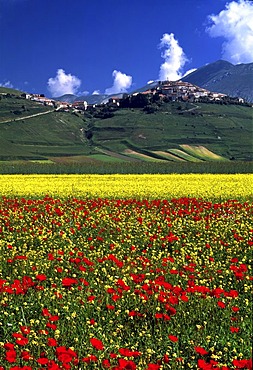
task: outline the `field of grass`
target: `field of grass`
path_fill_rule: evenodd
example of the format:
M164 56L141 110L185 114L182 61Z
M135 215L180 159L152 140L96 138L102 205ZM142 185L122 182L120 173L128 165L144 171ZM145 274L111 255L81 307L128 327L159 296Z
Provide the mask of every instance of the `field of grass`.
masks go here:
M198 174L205 174L209 173L214 174L246 174L253 173L253 162L236 162L238 161L220 162L203 161L179 162L167 161L148 156L141 153L132 152L127 154L135 159L139 162L126 161L119 162L113 161L104 161L101 153L87 156L66 156L51 157L53 161L49 160L11 161L0 161L0 174L185 174L189 173Z
M201 160L210 160L221 161L226 160L226 159L212 152L206 148L202 146L195 146L185 145L181 145L181 148L185 150L185 152L189 154L195 158L197 158Z
M163 106L161 110L154 114L143 114L142 110L134 109L136 110L123 109L115 113L115 116L109 119L94 122L95 129L93 139L94 143L106 148L109 139L108 146L116 151L121 151L132 147L148 150L158 150L181 149L180 145L184 144L195 146L203 146L216 154L225 158L231 158L240 159L252 158L252 112L251 108L238 106L223 106L212 104L200 104L195 112L188 113L184 110L187 106L182 103L170 103ZM182 110L177 110L178 106L183 107ZM115 129L106 131L108 127ZM124 131L116 131L123 127ZM205 155L202 159L206 160ZM239 146L241 152L239 155Z
M3 124L3 122L13 123L13 122L21 120L26 117L32 116L32 115L45 112L52 111L52 108L46 107L44 105L28 100L24 99L19 96L10 98L12 97L6 98L8 97L2 97L0 101L0 124Z
M190 154L183 151L179 149L171 149L167 151L169 152L176 155L177 157L187 160L191 162L201 162L202 160L191 155Z
M253 243L251 175L121 175L108 176L88 175L82 176L0 175L1 200L0 208L0 370L60 370L64 369L159 370L227 370L252 369L252 247Z
M188 162L233 160L242 161L251 161L253 157L252 139L253 135L252 122L252 108L238 105L232 105L176 103L167 103L162 105L157 112L148 115L141 109L120 109L114 112L114 116L106 119L97 118L89 113L84 114L60 112L31 101L15 97L2 97L0 101L0 160L47 160L60 162L56 159L61 158L72 157L72 161L84 163L84 156L88 164L92 160L100 162L114 162L119 160L130 161L136 160L145 162L159 159L167 162L184 160ZM26 117L37 113L42 114L30 118ZM107 153L102 156L98 156L99 152Z

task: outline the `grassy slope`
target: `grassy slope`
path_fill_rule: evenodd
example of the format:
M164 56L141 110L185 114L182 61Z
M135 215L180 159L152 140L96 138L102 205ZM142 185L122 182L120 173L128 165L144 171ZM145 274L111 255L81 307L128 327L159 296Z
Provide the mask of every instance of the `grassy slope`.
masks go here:
M24 92L14 89L1 86L0 87L0 94L16 94L14 95L19 96Z
M23 118L28 117L35 114L47 112L47 111L52 110L52 108L44 106L44 105L28 100L21 98L6 98L2 97L0 101L0 123L6 122L7 121L12 122L15 120L20 120Z
M89 148L81 130L85 125L83 119L76 115L68 113L54 112L53 108L42 105L28 100L15 98L2 98L0 101L0 159L44 159L50 156L64 156L84 154L89 153ZM32 115L41 114L30 118L26 118ZM42 113L49 112L45 114Z
M12 147L13 153L13 157L23 150L23 157L29 159L29 157L34 157L39 158L53 156L59 156L72 155L87 154L89 149L81 131L83 121L78 117L63 113L52 112L46 115L34 117L34 118L16 122L0 124L1 130L1 137ZM0 154L3 157L5 153L1 149Z
M137 149L146 154L146 150L155 151L175 149L182 149L179 145L186 144L196 146L196 145L203 146L217 154L226 158L234 157L239 160L252 159L252 109L247 107L239 106L230 106L210 104L199 104L195 112L186 110L191 108L185 104L174 103L164 105L162 110L154 114L145 114L140 110L133 110L123 109L117 112L113 118L97 121L96 120L93 141L95 144L117 152L122 152L128 148L135 150Z
M225 158L233 157L238 160L247 160L252 159L252 109L247 107L209 104L198 104L198 106L187 103L174 103L164 104L159 111L154 114L147 114L138 109L123 109L116 111L114 117L106 119L97 119L69 113L54 112L51 108L22 99L12 98L1 98L0 103L0 160L17 159L50 159L54 161L58 158L64 158L74 156L78 162L93 161L121 161L125 158L143 160L171 160L170 156L160 152L167 152L178 156L178 160L183 159L193 161L198 160L199 156L196 150L187 153L183 145L202 146L214 153ZM92 128L93 135L92 140L87 140L84 133L88 126ZM51 109L50 113L28 119L24 118L32 114L42 113ZM202 160L208 160L208 156L203 156ZM13 114L19 110L20 114ZM210 160L215 159L210 155ZM176 149L181 152L174 151Z

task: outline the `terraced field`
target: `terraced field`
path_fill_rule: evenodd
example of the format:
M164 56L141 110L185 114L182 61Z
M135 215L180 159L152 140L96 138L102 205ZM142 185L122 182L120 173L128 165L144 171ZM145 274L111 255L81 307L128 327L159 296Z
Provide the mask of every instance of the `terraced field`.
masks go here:
M95 112L68 112L60 112L48 107L23 99L18 94L0 98L0 160L49 161L56 163L69 163L144 162L167 163L223 161L233 160L242 161L249 161L253 160L252 136L253 132L252 108L238 105L196 104L174 102L162 104L154 114L148 114L141 109L121 109L115 110L108 116L103 116L103 107L96 108Z

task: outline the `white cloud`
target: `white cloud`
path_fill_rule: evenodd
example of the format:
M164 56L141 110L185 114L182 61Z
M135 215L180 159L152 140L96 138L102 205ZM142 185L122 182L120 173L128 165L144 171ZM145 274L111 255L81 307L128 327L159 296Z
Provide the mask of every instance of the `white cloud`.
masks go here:
M159 79L162 80L170 80L174 81L179 79L183 76L181 71L183 67L188 60L182 48L178 42L175 38L173 33L169 34L165 33L163 36L159 45L159 48L165 48L165 49L161 56L166 61L160 66Z
M86 91L78 92L77 95L80 96L85 96L89 95L89 91L85 90Z
M197 70L197 68L193 68L185 72L183 76L181 77L184 77Z
M93 95L100 95L100 90L94 90L92 94Z
M3 87L9 88L13 88L13 86L11 82L9 81L1 83L0 82L0 86Z
M113 86L109 88L108 87L105 91L106 94L113 94L125 92L131 87L132 83L132 76L128 75L116 70L114 70L112 74L112 75L114 79Z
M81 84L81 80L77 77L68 73L67 75L63 69L58 69L57 72L56 77L52 78L49 78L48 83L48 89L54 98L55 97L60 96L66 94L76 94Z
M238 1L233 1L227 4L225 10L223 10L217 15L210 15L209 18L211 25L206 30L211 37L222 37L226 40L223 44L222 55L224 59L236 64L253 62L253 5L252 1L244 0L240 0Z

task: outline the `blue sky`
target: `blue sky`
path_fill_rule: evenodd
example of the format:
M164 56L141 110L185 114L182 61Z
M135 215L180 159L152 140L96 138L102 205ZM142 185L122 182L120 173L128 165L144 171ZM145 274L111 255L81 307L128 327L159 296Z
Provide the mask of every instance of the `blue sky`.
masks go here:
M0 0L0 84L35 93L43 93L48 96L58 96L64 93L113 93L132 90L145 85L150 80L179 78L189 70L196 68L223 58L234 64L253 62L253 2L248 0L88 0Z

